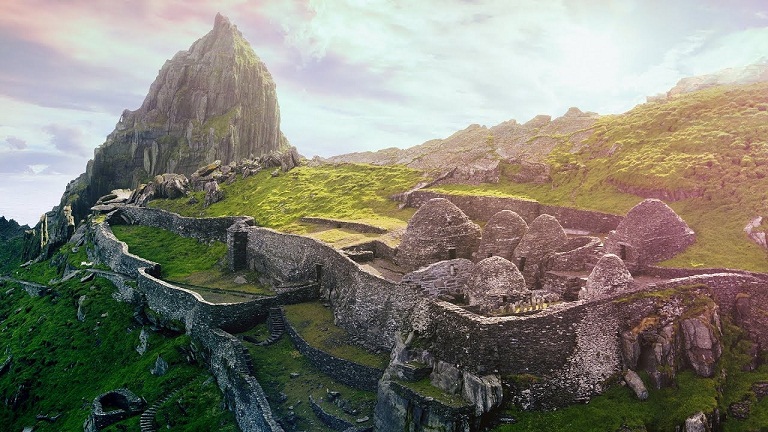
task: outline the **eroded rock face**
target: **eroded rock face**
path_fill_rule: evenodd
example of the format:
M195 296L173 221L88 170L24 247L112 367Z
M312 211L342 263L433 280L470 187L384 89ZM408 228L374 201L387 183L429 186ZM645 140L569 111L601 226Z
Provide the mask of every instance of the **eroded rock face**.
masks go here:
M617 256L613 254L605 254L599 261L588 277L585 288L580 293L579 297L587 299L607 295L626 290L632 282L633 278L625 266L623 261Z
M221 189L216 181L211 181L206 183L204 188L205 194L204 207L207 207L211 205L224 199L224 191Z
M625 261L628 269L633 272L648 266L673 257L683 251L695 241L695 234L688 226L673 210L660 200L654 199L646 199L631 209L615 231L611 232L605 242L606 251L615 254Z
M467 289L467 297L471 306L479 306L482 312L490 312L498 309L506 304L518 301L524 298L528 292L523 276L514 264L498 255L480 261L474 268Z
M514 252L520 241L527 231L528 227L527 223L516 213L510 210L503 210L492 216L483 229L481 242L476 257L478 261L491 256L499 256L509 260L513 259Z
M528 230L521 240L514 252L513 261L521 270L529 289L535 289L541 273L541 268L548 255L560 249L568 241L566 233L555 217L545 214L541 214L529 225Z
M448 200L441 198L436 198L429 201L419 208L409 222L400 244L395 260L397 264L406 269L411 270L444 260L459 258L471 259L473 253L479 244L481 236L481 229L474 223L457 207Z
M722 352L722 348L720 342L720 322L716 307L712 309L708 308L698 316L682 320L680 324L685 352L685 358L687 362L699 376L705 377L709 377L713 376L716 364L719 359Z

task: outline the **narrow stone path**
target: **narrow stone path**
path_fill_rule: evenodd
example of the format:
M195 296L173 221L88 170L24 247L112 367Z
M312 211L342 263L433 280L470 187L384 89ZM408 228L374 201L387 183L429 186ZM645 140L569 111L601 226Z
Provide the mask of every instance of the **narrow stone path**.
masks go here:
M140 432L157 432L157 425L155 421L155 416L159 408L178 393L184 386L175 389L162 398L161 398L156 401L146 410L140 415Z

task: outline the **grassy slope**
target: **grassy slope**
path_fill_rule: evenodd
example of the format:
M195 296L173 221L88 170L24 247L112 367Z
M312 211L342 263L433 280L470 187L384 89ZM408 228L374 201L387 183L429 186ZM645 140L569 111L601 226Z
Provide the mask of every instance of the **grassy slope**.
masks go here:
M237 284L233 282L235 275L227 271L221 264L226 255L226 245L221 242L214 242L210 244L202 243L194 239L184 238L166 230L146 226L132 225L117 225L111 228L116 237L127 244L131 253L161 264L162 276L168 280L192 285L244 292L255 294L273 294L267 288L255 283L257 277L252 274L245 274L248 284Z
M450 192L523 197L535 199L544 203L584 208L623 214L642 198L619 190L662 189L673 192L698 190L702 196L670 204L698 234L697 243L687 251L666 264L671 266L727 267L768 272L766 251L748 241L742 231L748 220L764 211L768 201L768 83L755 85L717 87L685 95L665 103L642 104L623 115L601 117L583 148L575 150L566 139L547 158L552 168L553 183L545 185L520 185L509 181L507 175L496 185L446 185L436 189Z
M304 233L309 228L298 223L299 218L305 216L316 216L367 222L387 228L403 227L413 213L412 209L398 210L396 204L388 198L393 194L402 192L414 186L422 177L417 171L397 166L379 167L364 165L341 165L337 166L299 167L275 177L265 170L254 176L223 186L227 198L204 209L202 195L197 192L200 203L191 205L185 199L152 201L150 206L163 208L187 216L205 216L244 215L253 216L260 225L291 232Z
M0 293L0 314L2 338L0 349L3 362L8 354L14 355L11 368L0 376L0 400L6 400L15 394L23 383L30 389L28 400L15 410L4 404L0 404L0 423L9 430L20 430L25 426L35 425L35 431L80 430L90 411L90 401L105 391L126 387L151 403L170 390L195 379L203 380L210 376L206 370L196 365L187 364L178 349L190 343L188 337L150 332L148 351L141 357L134 349L139 343L140 328L133 319L134 306L116 302L111 296L116 289L106 279L97 278L91 282L82 284L76 279L54 287L54 293L41 298L32 298L13 283L7 283ZM214 408L198 411L189 411L189 416L178 420L182 423L204 424L204 430L236 430L233 415L221 408L222 395L214 384L196 392L201 403ZM27 270L16 271L14 277L43 282L61 275L49 261L44 261ZM170 364L169 373L159 378L148 373L159 354ZM78 299L83 295L87 296L84 306L86 316L83 323L76 319ZM82 252L54 259L76 265L85 257ZM56 423L36 422L36 414L54 415L63 414ZM120 423L138 430L138 417Z

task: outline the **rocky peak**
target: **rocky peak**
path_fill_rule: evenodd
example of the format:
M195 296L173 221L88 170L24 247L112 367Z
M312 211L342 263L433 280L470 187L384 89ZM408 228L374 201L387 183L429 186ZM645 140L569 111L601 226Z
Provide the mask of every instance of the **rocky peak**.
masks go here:
M280 129L280 117L275 84L264 63L259 59L241 33L226 17L218 14L210 32L192 44L188 50L180 51L163 65L140 108L123 112L114 130L94 153L94 159L87 164L86 173L69 184L58 208L48 214L48 226L67 226L84 218L97 200L115 189L134 188L162 174L171 173L189 176L202 166L219 159L224 165L246 159L252 160L268 156L279 160L282 153L294 153ZM58 235L47 235L45 226L37 226L34 237L46 238L41 243L55 245L67 240ZM71 216L65 217L62 209L71 209ZM62 235L69 231L61 230Z

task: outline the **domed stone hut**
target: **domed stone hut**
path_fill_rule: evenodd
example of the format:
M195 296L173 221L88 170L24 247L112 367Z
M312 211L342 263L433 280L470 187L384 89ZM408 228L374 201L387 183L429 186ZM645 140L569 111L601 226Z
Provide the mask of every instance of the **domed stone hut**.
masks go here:
M524 298L528 292L523 276L515 265L508 260L499 256L492 256L481 261L475 265L468 283L466 295L471 306L479 306L480 312L487 313L498 309L506 304L515 302Z
M419 208L410 220L402 238L395 260L397 264L407 270L413 270L437 262L450 259L462 258L471 259L480 242L481 230L479 226L474 223L456 206L446 199L442 198L433 198Z
M483 229L481 242L476 257L477 261L493 256L499 256L509 260L513 259L514 251L522 238L528 230L528 226L524 219L516 213L510 210L502 210L491 217Z
M579 294L579 299L589 299L611 294L626 290L633 281L633 277L626 268L624 262L617 256L613 254L605 254L598 262L587 279L586 285Z
M606 239L605 244L606 252L615 254L621 258L631 272L639 271L648 266L673 257L695 242L695 233L672 209L663 202L657 199L646 199L631 209L615 231L611 232Z
M547 214L541 214L529 226L527 231L516 248L513 257L515 263L523 275L529 289L536 289L544 262L547 256L561 249L568 241L566 233L556 218Z

